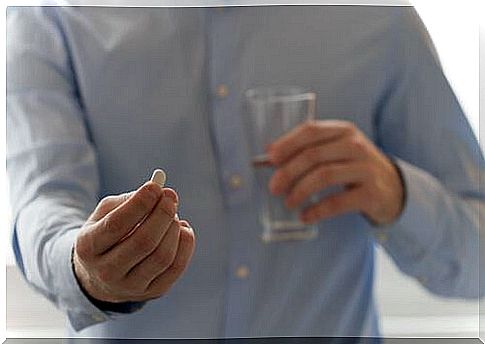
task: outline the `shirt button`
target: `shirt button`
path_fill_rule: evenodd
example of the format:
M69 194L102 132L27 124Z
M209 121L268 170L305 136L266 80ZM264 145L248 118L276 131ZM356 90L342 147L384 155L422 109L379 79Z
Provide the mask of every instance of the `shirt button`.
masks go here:
M229 93L229 91L227 86L223 84L217 86L216 91L217 96L220 98L226 98Z
M239 279L244 279L248 278L250 272L248 267L245 265L240 265L236 270L236 277Z
M100 315L98 314L96 314L92 316L92 319L98 322L99 322L103 321L103 317Z
M377 237L378 241L382 244L386 242L388 239L388 237L387 233L379 232L377 235Z
M241 188L243 182L241 176L240 176L236 174L230 177L229 182L230 187L235 190Z

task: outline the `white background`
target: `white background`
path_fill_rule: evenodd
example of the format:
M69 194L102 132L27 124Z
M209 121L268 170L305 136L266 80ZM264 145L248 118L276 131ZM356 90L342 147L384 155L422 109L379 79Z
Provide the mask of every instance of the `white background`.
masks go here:
M415 282L399 273L384 253L379 250L376 283L376 292L381 315L382 335L395 337L416 336L463 336L476 337L478 333L478 303L438 299L430 295ZM479 120L479 110L478 97L479 93L478 34L478 12L485 13L480 1L464 0L453 1L414 0L415 4L429 30L436 45L445 71L476 133L478 134ZM61 315L44 300L31 292L20 278L14 266L8 266L7 271L7 335L11 337L20 336L51 336L58 337L63 335L63 320ZM6 240L2 240L7 253L7 265L14 264L10 249L8 202L6 187L6 173L3 167L0 173L0 221ZM0 126L2 138L0 144L0 156L5 156L5 117L3 105ZM5 75L5 63L0 70L3 79ZM0 33L0 37L5 37L4 24ZM5 313L2 313L0 319L4 325Z
M378 252L378 271L375 282L377 298L381 311L381 324L384 335L393 337L424 336L461 336L478 337L478 302L468 302L440 299L429 294L414 281L398 272L391 261L382 252ZM427 27L437 48L444 70L477 136L479 132L479 43L478 16L485 13L483 4L478 1L462 0L458 1L414 0L413 2Z

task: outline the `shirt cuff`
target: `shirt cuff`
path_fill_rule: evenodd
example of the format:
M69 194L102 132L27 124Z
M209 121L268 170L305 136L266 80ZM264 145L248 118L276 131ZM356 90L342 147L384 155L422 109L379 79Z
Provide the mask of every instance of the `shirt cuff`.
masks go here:
M76 230L71 230L60 237L56 244L60 264L57 264L58 271L56 272L60 278L59 289L56 294L60 296L59 303L67 315L72 327L77 331L79 331L89 326L109 320L112 320L126 313L130 313L138 310L142 307L144 303L138 303L138 302L123 304L126 307L117 308L108 310L102 309L93 303L87 296L80 286L74 273L72 263L72 250L77 234Z
M436 223L439 216L436 209L437 200L443 197L443 190L438 181L427 172L400 159L393 160L399 170L404 186L405 194L404 207L398 219L390 225L372 227L372 231L375 238L393 259L401 270L409 275L414 276L424 284L426 281L426 275L429 249L438 238L436 231L440 226Z

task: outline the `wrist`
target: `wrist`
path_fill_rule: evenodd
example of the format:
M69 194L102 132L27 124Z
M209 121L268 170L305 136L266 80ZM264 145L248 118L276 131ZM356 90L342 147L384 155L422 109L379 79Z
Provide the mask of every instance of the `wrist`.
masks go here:
M406 193L404 179L401 171L399 167L391 157L387 157L387 182L383 189L381 201L382 206L380 207L381 211L376 212L375 216L366 216L370 223L374 226L387 226L393 224L401 215L403 211L406 197Z
M75 250L74 244L71 251L71 265L74 275L79 287L83 293L91 302L97 299L92 296L88 291L90 289L88 285L88 278L86 278L87 274L86 270L84 269L77 256Z
M75 253L75 249L73 245L71 252L71 266L76 280L80 289L86 298L96 307L100 310L105 312L122 313L131 313L142 308L145 302L123 302L117 303L100 300L94 297L88 292L81 279L81 276L86 276L86 273L82 266L79 262Z

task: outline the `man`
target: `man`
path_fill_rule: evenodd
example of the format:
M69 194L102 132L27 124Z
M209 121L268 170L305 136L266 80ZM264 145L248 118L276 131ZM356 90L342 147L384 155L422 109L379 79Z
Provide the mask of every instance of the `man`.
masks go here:
M478 298L478 210L484 208L484 195L477 186L484 167L480 149L441 69L424 27L411 7L270 6L217 8L10 8L8 15L8 161L15 226L14 245L18 262L28 282L68 314L72 335L119 337L378 336L378 321L372 290L375 245L378 240L403 272L418 279L429 290L441 296ZM334 185L344 186L340 192L325 198L301 214L302 221L319 224L319 237L312 241L261 242L256 194L241 122L243 91L257 85L301 85L317 93L317 119L294 129L269 146L267 152L275 171L268 188L292 210L314 194ZM171 189L144 182L155 167L165 168Z

